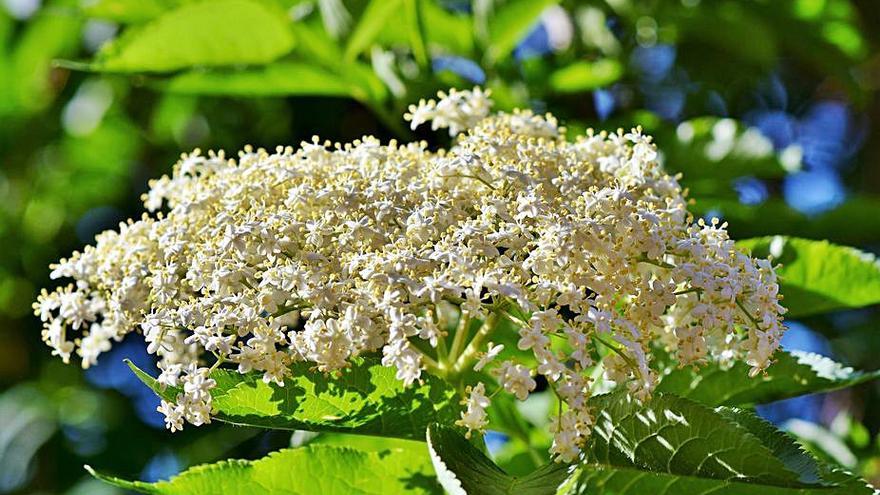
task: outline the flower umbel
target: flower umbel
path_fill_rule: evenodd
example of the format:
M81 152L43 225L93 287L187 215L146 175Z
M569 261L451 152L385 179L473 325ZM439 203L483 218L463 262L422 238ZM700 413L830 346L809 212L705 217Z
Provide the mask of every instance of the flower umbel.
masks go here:
M292 363L305 361L326 372L341 370L356 356L376 353L407 385L419 380L425 370L447 378L463 390L465 410L459 423L471 430L483 430L493 394L510 393L522 401L536 388L535 375L543 375L562 402L561 415L553 420L553 453L561 460L575 459L591 433L590 368L601 357L607 378L627 385L634 396L647 401L658 378L650 365L652 344L661 343L685 366L717 359L743 359L758 373L769 365L784 330L777 282L771 263L739 252L719 222L694 222L676 178L663 173L652 140L640 132L589 133L569 143L554 117L525 111L491 114L487 91L455 91L409 109L413 126L431 120L433 128L448 127L455 140L449 150L429 151L425 143L382 143L370 136L344 145L317 140L270 152L245 148L234 161L221 153L183 155L171 175L153 181L143 200L151 213L98 236L95 244L53 266L52 278L70 278L73 283L40 295L34 310L44 322L43 338L66 362L75 351L86 368L129 332L141 332L159 361L160 383L182 388L174 403L161 403L170 429L211 420L210 366L234 366L242 373L259 372L265 381L283 384ZM463 383L465 372L475 369L493 383ZM498 332L510 332L515 346L494 344ZM519 363L514 347L533 354L534 360Z

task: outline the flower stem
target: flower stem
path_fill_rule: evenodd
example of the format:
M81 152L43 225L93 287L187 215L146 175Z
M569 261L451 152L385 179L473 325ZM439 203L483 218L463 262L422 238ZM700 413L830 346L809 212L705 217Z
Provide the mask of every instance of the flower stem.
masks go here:
M470 314L462 310L460 316L455 333L454 339L448 354L451 364L458 358L462 348L470 326Z
M452 376L456 376L462 373L470 365L483 343L493 332L497 327L498 314L493 312L489 314L483 322L480 328L465 349L461 353L456 360L451 370Z
M674 265L661 261L650 260L647 256L641 256L637 258L636 257L635 261L649 264L659 267L669 269L676 268Z
M634 368L636 367L635 363L633 362L631 358L621 351L617 346L610 343L605 340L597 335L593 334L592 338L598 341L610 350L617 354L629 365Z

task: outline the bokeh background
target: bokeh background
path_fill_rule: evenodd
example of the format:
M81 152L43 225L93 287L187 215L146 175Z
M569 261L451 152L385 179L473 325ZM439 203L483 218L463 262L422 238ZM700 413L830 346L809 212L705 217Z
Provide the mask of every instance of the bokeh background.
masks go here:
M783 233L853 245L874 253L880 250L880 59L880 10L872 0L694 0L636 1L414 0L421 35L401 30L396 11L369 30L361 26L378 12L370 2L341 0L268 0L288 23L296 43L262 67L174 67L145 74L92 72L83 61L102 60L107 42L178 11L185 0L0 0L0 493L117 493L87 477L82 464L148 481L169 476L191 465L231 457L255 458L291 443L289 434L213 425L172 435L163 430L156 399L121 363L127 357L146 370L154 366L137 336L129 336L88 371L60 363L40 341L40 323L31 313L31 303L40 287L50 286L48 264L91 241L95 234L141 212L139 199L149 179L168 172L182 151L296 144L315 135L344 142L370 133L384 138L426 139L436 146L448 143L448 137L407 129L400 117L408 104L446 87L491 87L498 107L553 111L575 136L589 127L612 130L639 124L655 136L668 169L682 172L698 215L725 219L734 238ZM846 391L785 401L760 408L760 414L797 436L818 455L880 483L880 384L873 382ZM790 322L785 347L820 353L866 371L880 368L880 312L873 308ZM214 30L221 37L247 36L248 28L216 11L206 20L195 18L193 31ZM186 31L165 50L188 46ZM504 438L494 435L489 447L502 448Z

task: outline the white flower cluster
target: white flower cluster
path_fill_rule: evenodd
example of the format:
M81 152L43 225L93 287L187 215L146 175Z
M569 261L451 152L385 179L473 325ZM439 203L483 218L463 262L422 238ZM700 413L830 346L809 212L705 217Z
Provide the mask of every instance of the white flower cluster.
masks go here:
M237 366L239 373L258 371L266 382L282 384L293 362L305 361L326 372L343 369L355 357L377 352L407 385L428 371L453 381L466 391L460 424L471 430L484 430L491 397L500 389L523 400L536 388L536 374L543 375L564 404L554 427L553 453L561 460L575 459L590 433L593 415L588 406L594 362L602 355L606 377L628 386L634 396L647 400L658 378L650 365L652 345L661 343L685 366L711 360L745 359L756 374L769 365L784 330L777 283L771 264L736 251L722 224L694 222L679 184L658 166L656 148L640 131L588 134L569 143L552 115L538 116L526 111L490 114L486 91L450 91L437 102L422 102L407 114L414 125L428 120L458 136L450 150L430 151L425 143L383 144L370 136L346 145L314 141L273 153L247 148L233 161L218 153L184 155L170 176L153 181L144 201L151 214L99 235L95 244L53 266L53 278L72 278L75 283L41 295L34 309L45 323L43 338L65 362L76 351L86 368L125 334L140 330L159 361L161 384L183 387L176 404L161 404L171 429L210 421L210 366ZM462 383L474 368L496 382Z

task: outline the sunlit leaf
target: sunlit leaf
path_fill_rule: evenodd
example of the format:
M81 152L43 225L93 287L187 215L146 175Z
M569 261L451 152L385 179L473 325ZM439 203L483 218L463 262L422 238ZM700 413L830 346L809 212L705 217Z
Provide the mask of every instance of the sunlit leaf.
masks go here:
M779 351L774 358L775 362L764 373L752 378L748 375L750 367L746 363L738 362L729 367L723 367L715 363L697 369L689 368L675 368L663 377L657 387L658 392L676 394L712 406L724 405L741 406L767 403L800 395L830 391L851 386L880 377L880 371L860 372L817 354L795 351Z
M554 91L562 93L574 93L592 90L615 82L623 73L621 65L616 59L604 59L593 62L581 61L559 69L549 75L549 85Z
M379 34L390 23L393 16L399 16L403 7L404 0L371 0L367 6L347 42L345 49L345 58L350 61L367 50Z
M428 60L428 54L425 42L425 37L423 31L421 14L420 9L420 2L417 0L404 0L403 5L405 22L407 29L410 46L414 57L417 63L423 67L427 66ZM430 22L429 18L426 22Z
M538 495L553 494L568 476L569 466L564 464L552 463L545 465L527 476L521 477L509 476L481 452L467 441L459 432L449 427L435 424L428 428L428 446L437 477L445 490L452 495L472 494L477 495Z
M789 309L788 317L799 317L851 308L857 308L880 303L880 265L874 255L849 247L832 244L826 241L817 241L793 237L773 236L739 241L736 246L751 252L756 257L773 256L775 262L783 265L777 271L781 281L781 291L784 296L783 305Z
M243 375L234 371L219 369L211 373L218 385L211 391L217 420L235 424L280 429L343 432L423 440L427 425L433 422L452 424L459 416L460 407L457 392L446 382L430 375L423 375L423 383L407 387L395 377L396 370L382 365L377 360L363 359L333 377L313 370L310 363L300 363L293 365L283 387L263 382L261 375L254 373ZM169 388L163 391L153 378L129 363L139 378L165 399L174 400L178 391Z
M180 0L98 0L84 3L82 10L88 17L122 23L136 23L148 21L159 16L167 9L175 7L179 4Z
M275 96L298 95L333 96L347 97L352 95L354 88L342 78L327 70L315 65L295 62L278 62L261 67L248 69L224 69L191 71L180 74L160 84L164 90L175 93L234 96Z
M68 56L75 52L77 43L82 33L83 20L61 13L39 13L26 25L22 27L22 32L8 55L8 67L0 67L0 89L7 89L0 97L0 113L29 114L42 110L50 104L60 88L51 79L51 63L54 58Z
M835 495L872 493L865 483L849 475L820 465L787 437L749 412L724 408L714 410L692 401L670 395L659 395L641 406L626 394L616 393L594 398L591 402L596 412L596 422L586 460L560 493L575 495L632 495L649 493L660 495L698 494L749 495Z
M88 68L99 71L116 72L167 72L196 66L211 67L268 63L289 52L295 42L283 11L270 3L257 0L218 0L216 1L185 4L160 16L145 24L130 28L117 39L105 45Z
M320 493L324 495L427 494L442 494L440 488L433 476L431 465L424 444L413 442L398 442L394 446L375 451L367 451L343 446L323 445L309 445L300 448L280 450L256 461L232 460L194 467L166 481L152 483L129 481L99 473L88 467L89 472L98 479L122 488L155 495L197 495L213 493L232 493L252 495L285 493L290 494Z

